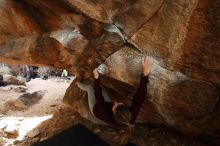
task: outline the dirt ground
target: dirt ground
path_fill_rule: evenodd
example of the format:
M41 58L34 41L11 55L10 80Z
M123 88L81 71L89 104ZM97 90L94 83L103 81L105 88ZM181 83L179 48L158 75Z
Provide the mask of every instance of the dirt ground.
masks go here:
M4 128L4 126L12 127L17 130L19 134L16 139L12 138L8 138L3 135L2 133L0 141L1 142L5 144L1 144L6 146L9 145L14 145L14 141L18 142L22 140L27 132L31 130L37 126L42 122L51 118L56 110L62 105L62 100L66 90L70 84L72 82L70 81L66 81L60 78L58 78L54 77L47 80L43 80L40 78L33 79L29 82L26 83L27 90L26 93L32 93L36 91L43 91L46 93L45 94L41 100L27 109L22 110L18 110L15 108L7 106L7 102L12 101L16 99L21 95L25 93L15 91L14 89L19 86L11 85L9 85L5 87L0 87L0 120L1 126L0 128Z
M30 107L26 109L18 109L10 106L9 107L7 103L16 99L21 95L24 94L15 90L16 86L11 85L4 87L0 87L0 146L11 146L15 145L20 146L29 146L40 141L47 139L68 128L78 123L82 123L83 124L97 134L111 145L117 146L116 142L120 134L119 132L109 127L96 125L93 124L87 120L80 117L80 115L71 107L67 106L62 103L62 100L66 90L72 81L66 81L60 78L54 77L47 80L43 80L39 78L31 80L30 82L26 83L27 89L26 93L32 93L36 91L44 91L45 93L41 100ZM167 129L154 127L155 126L137 124L135 128L134 135L131 140L133 142L141 146L186 146L205 146L206 144L198 140L193 139L189 137L185 137ZM13 132L11 133L4 133L7 128Z

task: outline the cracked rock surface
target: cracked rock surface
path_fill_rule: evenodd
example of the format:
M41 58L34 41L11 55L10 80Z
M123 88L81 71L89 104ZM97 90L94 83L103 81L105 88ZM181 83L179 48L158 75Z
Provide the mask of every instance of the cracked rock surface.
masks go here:
M91 82L92 70L102 64L106 65L108 72L102 78L102 82L112 96L117 100L123 101L129 104L138 84L141 72L140 61L145 53L153 57L154 61L153 69L150 75L150 82L148 88L148 98L144 103L138 118L138 122L145 123L149 123L171 127L183 133L206 138L214 143L220 144L220 106L219 102L220 88L220 8L220 1L216 0L142 0L82 0L78 1L74 0L40 0L36 1L26 0L2 0L0 4L0 61L9 64L26 64L42 66L50 66L58 68L65 68L70 72L78 74L87 82ZM79 112L85 115L89 115L88 106L86 103L85 93L77 88L73 80L64 97L64 102L77 108Z

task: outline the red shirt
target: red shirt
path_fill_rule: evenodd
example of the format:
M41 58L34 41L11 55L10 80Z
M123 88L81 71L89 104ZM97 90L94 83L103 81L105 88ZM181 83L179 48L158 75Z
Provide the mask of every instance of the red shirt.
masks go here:
M102 90L100 84L100 79L95 79L94 86L94 91L96 102L97 102L93 108L93 112L96 117L109 124L115 127L117 127L119 126L115 120L114 119L112 109L114 102L105 102L102 94ZM147 90L148 76L144 76L142 75L141 77L139 86L136 93L133 98L132 105L130 106L128 106L131 111L132 118L130 122L133 125L137 117L138 113L147 94Z

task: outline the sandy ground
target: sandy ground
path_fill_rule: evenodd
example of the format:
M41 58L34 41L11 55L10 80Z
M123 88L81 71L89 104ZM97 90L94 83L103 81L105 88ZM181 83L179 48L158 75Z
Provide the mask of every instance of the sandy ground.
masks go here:
M32 93L36 91L45 91L45 95L43 97L40 101L40 102L34 105L30 108L21 112L22 111L16 111L8 109L7 114L7 115L22 116L31 116L29 115L41 116L45 114L46 113L44 112L54 108L50 108L55 106L60 104L61 103L66 90L70 84L72 82L70 81L66 81L62 79L53 77L47 80L43 80L40 78L33 79L29 82L26 83L27 90L26 93ZM16 99L23 93L19 92L16 92L16 91L12 89L17 86L11 85L4 87L0 87L0 100L1 98L0 106L4 105L7 101L11 100Z
M37 79L32 80L26 84L28 89L26 93L30 93L41 90L41 91L45 90L45 94L41 100L32 106L27 109L19 110L10 106L6 106L9 101L17 99L20 95L25 93L15 92L17 91L13 90L18 86L12 86L0 87L0 146L29 146L34 144L40 141L47 139L72 126L79 123L84 124L88 128L98 135L111 145L113 146L117 146L116 142L117 142L121 134L113 128L104 126L95 125L85 119L81 118L79 114L71 107L67 106L62 103L62 100L66 90L72 81L66 82L59 78L54 77L47 80ZM196 140L190 137L183 136L176 133L169 129L155 127L150 125L146 125L137 124L134 129L134 135L130 141L134 142L140 146L181 146L204 146L208 145L198 140ZM7 128L10 131L17 130L17 135L13 137L4 133Z
M6 126L16 130L20 133L16 139L8 139L4 136L2 136L3 134L1 136L0 142L3 141L2 144L4 143L5 146L10 145L15 145L12 143L16 140L22 140L27 133L29 131L30 131L44 121L49 119L52 118L53 114L62 103L62 100L66 90L70 84L72 82L70 81L66 81L62 79L54 77L47 80L43 80L39 78L36 79L32 79L30 82L26 83L27 90L26 93L32 93L36 91L45 91L45 94L41 100L37 103L27 109L23 110L17 110L13 108L6 106L7 101L12 101L16 99L22 94L25 94L20 92L17 92L13 89L18 86L11 85L4 87L0 87L0 107L1 111L0 115L0 128L6 128L3 126Z

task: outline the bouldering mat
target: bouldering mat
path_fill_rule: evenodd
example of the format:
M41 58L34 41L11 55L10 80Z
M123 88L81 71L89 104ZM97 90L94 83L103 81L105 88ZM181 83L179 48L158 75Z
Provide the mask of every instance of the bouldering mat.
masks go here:
M38 143L32 146L108 146L110 145L105 142L95 134L84 126L80 124L78 124L58 134L51 138L44 141Z

